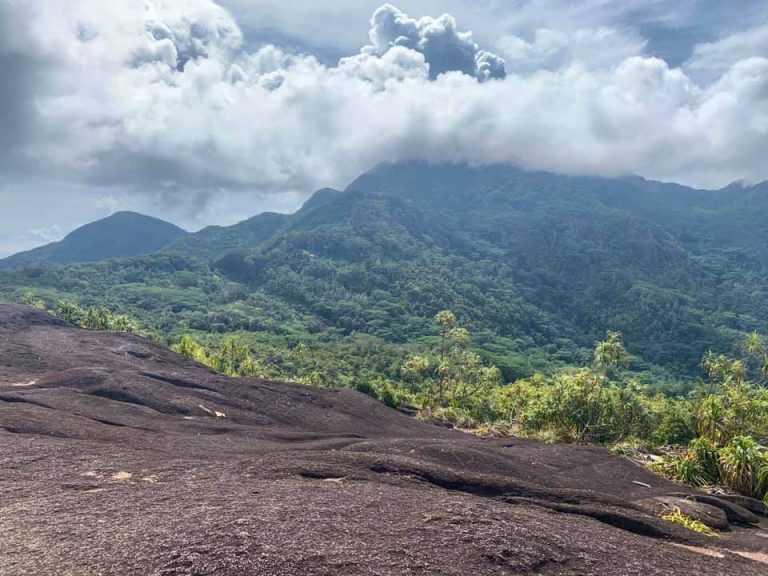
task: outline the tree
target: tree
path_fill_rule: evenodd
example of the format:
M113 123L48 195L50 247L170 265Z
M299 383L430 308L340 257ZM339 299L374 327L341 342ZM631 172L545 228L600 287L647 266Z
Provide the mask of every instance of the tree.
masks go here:
M608 331L605 340L596 343L594 353L594 364L597 369L610 379L618 369L628 366L628 354L624 346L621 333L613 331Z
M724 355L716 355L710 350L704 357L701 364L702 369L707 376L710 382L709 393L712 394L717 387L728 387L729 385L741 382L745 380L747 376L747 368L743 360L730 358Z
M434 319L436 327L440 330L440 341L439 348L434 354L413 355L403 364L402 371L406 379L417 384L422 393L423 406L433 405L440 408L454 408L464 410L476 415L480 414L492 388L499 385L501 381L501 372L494 366L485 366L479 354L465 348L470 339L468 331L460 326L455 316L451 311L446 310L437 314Z
M591 381L596 393L586 395L588 408L585 423L578 437L580 441L588 435L595 432L595 428L601 419L601 413L604 407L604 393L606 384L612 379L618 369L628 366L628 354L624 346L621 333L613 331L608 331L605 340L595 343L593 366L599 373L587 375L587 380Z
M768 348L762 335L756 331L748 335L744 345L745 353L745 362L748 367L756 365L760 381L763 386L768 376Z
M211 361L202 345L201 345L190 336L185 334L178 343L172 346L172 350L185 357L205 365L210 365Z
M445 383L446 377L451 370L451 366L446 361L448 347L452 344L456 345L466 342L469 338L468 332L464 329L459 327L454 313L448 310L443 310L436 315L434 320L441 332L441 339L439 361L437 367L438 389L438 401L442 407L445 403Z
M44 310L45 308L45 304L42 300L35 297L31 291L27 291L22 295L20 299L20 303L34 308Z
M233 337L227 337L212 357L213 368L229 376L259 376L259 371L251 353L250 348Z
M135 333L139 332L139 326L137 321L126 315L121 315L115 314L106 308L93 306L85 310L73 303L68 301L59 301L55 314L63 320L80 327L92 330Z
M62 300L58 302L56 313L57 316L63 320L77 326L81 326L85 313L83 309L71 302Z
M749 434L756 434L762 436L768 432L768 396L758 381L750 379L749 358L743 360L715 354L710 351L704 357L700 366L709 379L709 388L697 398L696 425L698 434L720 446L738 436ZM753 334L748 337L745 346L747 352L762 352L762 339Z

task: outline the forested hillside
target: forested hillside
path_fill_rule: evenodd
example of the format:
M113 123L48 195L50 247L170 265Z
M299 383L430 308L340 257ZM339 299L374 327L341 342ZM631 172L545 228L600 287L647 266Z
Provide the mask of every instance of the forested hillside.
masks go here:
M157 251L187 234L184 230L168 222L133 212L117 212L108 217L86 225L75 230L59 242L52 243L24 252L0 260L0 269L17 269L40 263L66 264L84 262L92 262L115 258L133 257Z
M768 237L766 185L707 191L631 178L611 179L561 176L498 166L479 167L417 164L382 165L353 182L346 191L322 190L294 215L263 214L232 227L213 227L181 238L153 256L63 267L38 265L0 277L0 291L9 300L27 292L52 304L62 297L85 305L103 304L137 317L146 328L172 340L183 333L216 334L239 332L271 355L304 343L344 365L368 366L366 374L391 372L408 349L430 344L435 337L432 319L439 310L451 309L474 336L474 348L500 369L506 382L564 365L582 365L589 361L593 344L609 330L620 330L633 357L630 369L667 380L697 377L702 356L709 350L735 354L746 332L766 327ZM317 370L327 376L329 363L321 363Z

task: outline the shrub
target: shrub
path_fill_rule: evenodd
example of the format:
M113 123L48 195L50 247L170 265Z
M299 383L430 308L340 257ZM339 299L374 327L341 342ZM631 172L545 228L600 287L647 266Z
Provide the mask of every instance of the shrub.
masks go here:
M756 443L753 438L745 436L733 438L728 444L719 447L707 438L700 438L692 441L686 451L676 457L669 458L651 466L654 470L674 480L693 487L698 487L708 484L719 484L733 491L755 498L768 500L768 456L765 449Z
M60 301L55 312L56 316L79 327L92 330L119 332L138 333L139 329L137 321L125 315L115 314L106 308L102 307L93 306L85 310L73 303L65 301Z
M687 452L678 457L667 458L657 463L651 465L652 469L671 479L691 487L700 487L706 485L706 478L699 464L691 453Z
M717 446L712 442L705 438L697 438L690 442L688 451L692 458L696 463L701 475L707 483L714 484L720 482L719 453Z
M210 365L211 362L204 348L189 335L184 335L179 342L171 347L173 351L187 358L205 365Z
M768 459L763 448L758 445L751 437L742 437L735 438L719 451L719 457L718 461L721 481L725 485L733 490L752 497L762 498L765 494L767 487L763 482L768 475Z

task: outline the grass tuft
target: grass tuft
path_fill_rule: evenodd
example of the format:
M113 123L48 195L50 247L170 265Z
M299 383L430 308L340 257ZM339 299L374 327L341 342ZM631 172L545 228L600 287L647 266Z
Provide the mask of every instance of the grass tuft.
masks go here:
M662 515L661 519L678 524L688 529L705 535L711 537L719 537L719 534L714 530L703 523L688 516L682 512L679 508L675 508L675 509Z

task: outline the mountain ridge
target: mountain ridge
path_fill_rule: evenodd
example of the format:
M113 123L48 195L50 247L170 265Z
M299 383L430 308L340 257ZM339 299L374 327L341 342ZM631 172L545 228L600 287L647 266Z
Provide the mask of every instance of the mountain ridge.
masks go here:
M768 311L768 226L761 215L768 213L767 185L707 191L632 177L614 179L564 176L503 166L480 167L410 163L381 165L352 182L344 191L322 189L293 214L264 213L229 227L211 227L183 237L152 254L111 267L77 266L63 270L27 271L7 278L3 291L40 288L90 303L116 306L165 331L205 330L223 333L241 330L283 332L277 321L295 323L284 331L305 337L319 333L333 343L362 333L398 346L431 337L433 315L445 307L454 311L477 337L479 351L511 381L559 365L585 365L593 343L611 329L623 332L638 371L662 369L672 374L695 378L702 355L709 350L738 354L744 332L764 329Z
M471 318L485 317L480 326L494 325L498 331L511 323L549 324L548 318L560 318L553 330L526 329L540 341L556 339L558 334L587 333L578 339L583 347L610 328L621 329L631 341L637 333L649 344L652 361L671 366L687 355L687 370L692 372L707 348L731 350L743 330L759 329L767 311L752 294L731 298L735 287L728 277L738 270L758 282L765 272L762 263L768 255L764 222L754 222L755 232L750 235L719 234L719 244L711 241L713 221L727 231L738 228L744 220L755 220L748 198L764 201L760 187L705 191L635 178L612 179L562 176L498 166L489 168L413 163L404 165L382 165L354 181L345 191L316 206L311 202L292 216L270 242L222 259L215 266L231 278L258 286L269 284L269 268L284 268L291 260L290 273L306 278L312 265L298 257L302 250L333 267L358 267L357 274L371 275L359 266L362 261L419 262L426 271L431 264L422 262L426 253L433 263L455 259L453 267L432 270L435 280L449 285L432 299ZM479 295L492 293L475 281L482 274L508 285L507 294L494 304ZM323 294L315 292L295 301L302 309L325 315L330 302L312 305ZM675 317L666 324L642 320L648 301ZM362 295L356 287L336 285L340 298L354 300ZM396 296L383 283L370 282L362 289L369 307L377 303L369 297L372 286ZM750 253L744 262L730 262L723 256L737 250ZM509 316L498 307L516 307L515 301L525 302L518 312ZM699 351L695 356L680 353L692 340ZM717 221L718 209L728 207L727 220ZM399 326L406 319L390 317L384 324ZM366 319L346 325L365 331ZM469 292L455 293L455 286L475 285ZM427 282L417 271L411 271L412 282ZM716 317L726 309L736 313L731 319ZM680 304L695 294L692 306ZM477 265L496 270L483 273ZM254 263L247 272L246 258ZM666 333L656 345L660 331Z

